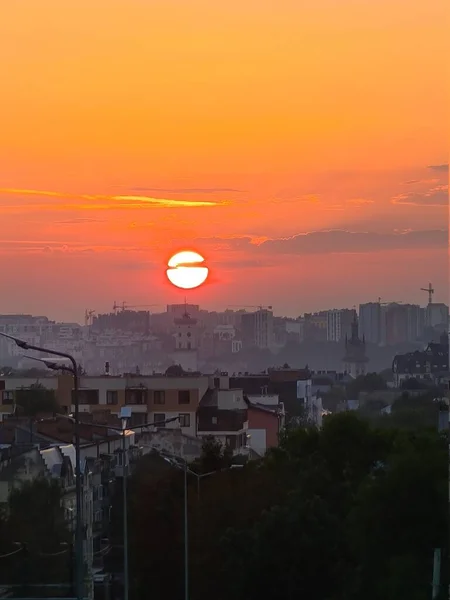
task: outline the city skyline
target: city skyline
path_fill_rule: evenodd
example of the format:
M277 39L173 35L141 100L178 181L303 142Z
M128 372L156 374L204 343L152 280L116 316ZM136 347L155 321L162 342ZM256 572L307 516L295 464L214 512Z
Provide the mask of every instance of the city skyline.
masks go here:
M405 3L398 0L359 4L352 1L280 2L275 12L268 2L226 3L167 1L65 2L27 0L6 6L0 26L0 47L6 66L8 84L2 98L0 157L2 172L0 179L0 253L3 260L1 313L43 313L59 320L81 320L85 308L107 311L115 299L133 304L191 302L212 309L234 304L274 305L278 314L292 315L378 300L427 303L423 288L431 281L436 289L435 302L448 302L448 158L446 70L447 5L442 1ZM188 294L170 288L164 276L168 257L179 249L194 249L206 257L211 274L209 284Z

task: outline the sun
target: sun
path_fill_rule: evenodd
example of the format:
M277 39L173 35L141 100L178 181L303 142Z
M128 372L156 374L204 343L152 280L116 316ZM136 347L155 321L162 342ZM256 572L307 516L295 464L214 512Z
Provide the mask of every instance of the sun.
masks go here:
M168 268L166 272L169 281L176 287L184 289L193 289L202 285L208 277L209 269L203 265L204 259L201 255L196 252L190 251L183 251L172 256L168 262Z

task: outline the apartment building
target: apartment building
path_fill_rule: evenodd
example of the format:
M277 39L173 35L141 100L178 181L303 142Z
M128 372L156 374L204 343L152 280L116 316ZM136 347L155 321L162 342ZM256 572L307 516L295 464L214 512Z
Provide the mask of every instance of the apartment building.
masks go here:
M338 342L351 335L351 326L356 317L356 311L352 309L334 309L327 312L327 341Z
M228 446L236 455L248 451L248 402L245 397L242 389L230 389L228 376L215 377L212 384L202 398L197 411L197 435L200 437L213 436L221 442L223 446Z
M207 376L185 376L181 377L159 376L89 376L82 376L79 380L79 406L82 413L96 414L100 419L102 413L118 415L124 405L131 407L130 427L148 423L161 423L173 417L179 417L179 421L168 423L167 427L181 428L186 435L196 435L196 411L200 401L207 390L209 380ZM32 378L0 378L0 418L15 413L15 402L18 390L29 390L32 394L32 387L37 384L54 391L58 403L67 414L73 412L74 408L73 378L69 375L62 375L54 377Z

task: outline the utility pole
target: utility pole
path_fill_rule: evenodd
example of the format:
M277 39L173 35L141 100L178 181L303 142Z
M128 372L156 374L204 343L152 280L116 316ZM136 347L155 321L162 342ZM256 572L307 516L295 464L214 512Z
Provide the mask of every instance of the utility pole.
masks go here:
M187 461L184 461L184 540L185 550L184 554L185 562L185 600L189 600L189 563L188 552L189 548L188 539L188 504L187 481L187 474L188 472Z
M440 590L440 581L441 559L441 548L434 548L433 570L432 591L432 600L436 600L438 598Z

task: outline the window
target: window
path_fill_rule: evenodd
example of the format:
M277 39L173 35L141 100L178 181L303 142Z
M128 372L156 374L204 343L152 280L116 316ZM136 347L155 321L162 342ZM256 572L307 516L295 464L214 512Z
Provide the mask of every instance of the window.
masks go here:
M190 414L187 413L183 414L180 413L179 415L179 419L180 427L190 427Z
M14 391L3 391L3 398L2 403L5 405L12 405L14 401Z
M190 391L188 390L179 390L178 393L178 404L189 404L190 402Z
M165 404L165 392L164 390L160 391L157 390L153 392L154 405L155 404Z
M218 417L214 416L212 418L212 423L213 425L217 425L217 418Z
M81 389L78 392L79 404L94 405L99 404L99 390ZM75 404L75 393L73 389L72 394L72 404Z
M147 391L142 389L127 389L125 393L125 400L126 404L142 405L147 403Z
M117 390L113 390L111 391L107 391L106 396L107 405L117 405L118 403L118 392Z
M156 426L159 424L164 424L164 423L166 419L166 415L163 413L154 413L153 417L153 421Z

